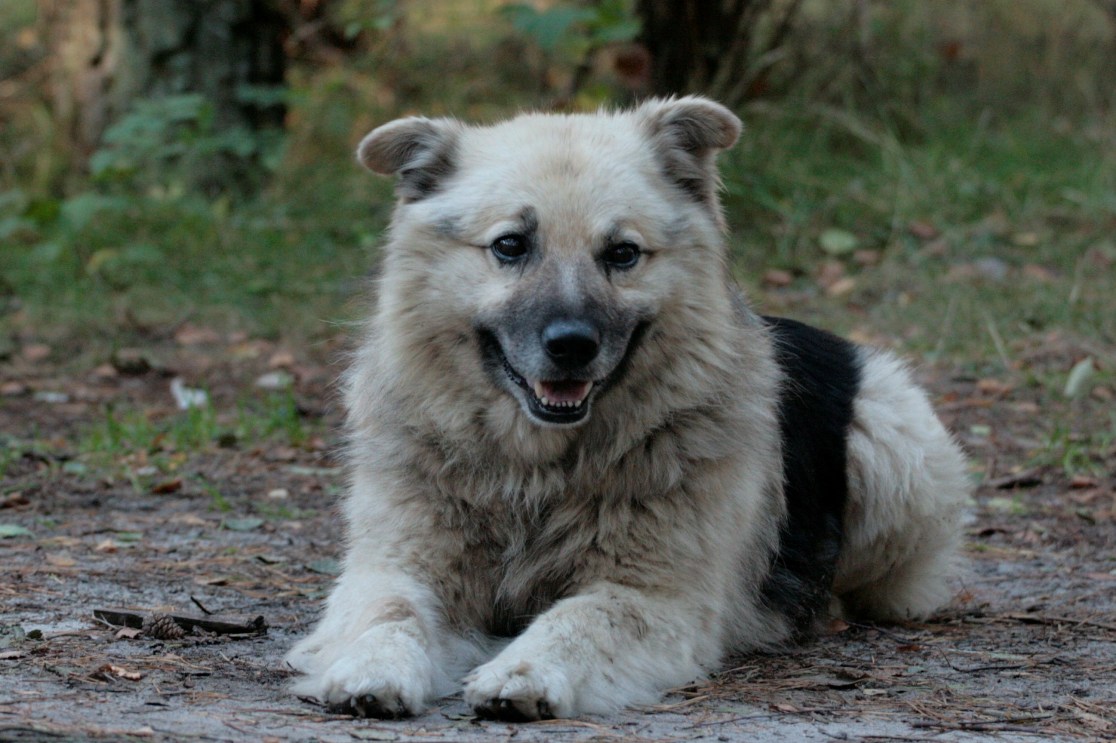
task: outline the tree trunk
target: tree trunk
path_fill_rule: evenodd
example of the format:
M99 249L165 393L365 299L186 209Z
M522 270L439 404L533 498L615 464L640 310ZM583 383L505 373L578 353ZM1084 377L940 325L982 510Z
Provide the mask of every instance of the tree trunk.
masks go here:
M105 130L131 107L133 101L189 93L202 94L212 108L214 131L243 127L254 130L282 125L284 106L271 102L261 104L244 95L246 87L282 86L286 67L282 42L288 26L273 4L265 0L39 0L40 19L44 26L51 62L51 91L56 119L81 161L100 146Z
M781 48L798 12L802 0L639 0L636 9L642 23L641 40L652 56L652 90L659 95L702 93L718 98L727 105L734 106L765 91L766 72L779 58Z

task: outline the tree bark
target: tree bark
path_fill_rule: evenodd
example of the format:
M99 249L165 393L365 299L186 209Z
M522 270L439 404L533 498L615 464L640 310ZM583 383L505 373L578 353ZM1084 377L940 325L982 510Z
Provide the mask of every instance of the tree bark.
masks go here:
M268 0L39 0L40 17L51 58L50 83L55 115L79 159L86 158L99 147L104 131L138 99L200 92L214 108L214 127L219 130L242 126L253 129L282 125L283 105L256 103L242 95L246 86L282 86L286 62L282 43L288 27L283 17Z
M763 92L766 72L774 62L799 10L800 0L639 0L636 9L642 23L641 40L652 56L652 91L659 95L702 93L712 96L731 106Z

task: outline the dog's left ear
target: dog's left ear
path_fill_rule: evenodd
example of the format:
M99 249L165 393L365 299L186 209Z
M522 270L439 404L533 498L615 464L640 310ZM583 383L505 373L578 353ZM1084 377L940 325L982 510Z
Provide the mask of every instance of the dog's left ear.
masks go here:
M642 118L647 132L658 151L666 175L686 192L696 199L717 209L716 191L719 183L714 158L718 152L734 145L743 129L740 119L727 108L711 100L696 96L688 96L683 98L648 101L635 110L636 115Z
M454 170L456 144L463 125L453 120L409 117L384 124L365 136L357 147L357 159L368 169L381 174L398 176L397 194L405 200L415 201L431 194Z

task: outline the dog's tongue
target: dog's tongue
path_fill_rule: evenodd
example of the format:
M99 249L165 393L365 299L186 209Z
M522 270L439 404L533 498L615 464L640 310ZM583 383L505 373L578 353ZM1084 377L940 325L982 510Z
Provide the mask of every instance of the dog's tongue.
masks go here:
M546 404L580 404L588 395L592 386L592 381L570 380L563 380L559 381L539 381L534 384L534 390L537 397Z

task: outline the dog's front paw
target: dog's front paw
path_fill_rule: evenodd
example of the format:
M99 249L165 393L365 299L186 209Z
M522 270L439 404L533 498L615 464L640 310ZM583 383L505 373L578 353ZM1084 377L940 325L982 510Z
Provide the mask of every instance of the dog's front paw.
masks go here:
M564 671L556 667L541 667L522 659L508 660L498 657L492 661L478 668L465 679L465 701L483 718L517 721L530 721L572 716L575 712L571 687Z
M308 676L295 684L295 694L315 698L332 710L364 717L395 718L421 714L434 691L434 668L424 649L411 638L398 636L377 638L374 631L365 635L322 670L310 670Z

